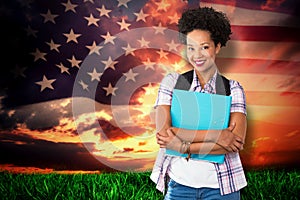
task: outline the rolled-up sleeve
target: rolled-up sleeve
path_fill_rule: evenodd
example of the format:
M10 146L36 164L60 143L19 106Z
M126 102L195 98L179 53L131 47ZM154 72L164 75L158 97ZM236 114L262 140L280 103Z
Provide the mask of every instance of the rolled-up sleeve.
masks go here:
M175 73L170 73L165 76L162 81L159 88L156 101L154 107L155 108L159 105L171 105L172 100L172 96L173 90L176 84L179 74L174 72Z
M246 114L247 114L246 109L246 100L245 93L243 88L238 81L230 80L230 87L232 99L231 107L231 111L229 112L240 112Z

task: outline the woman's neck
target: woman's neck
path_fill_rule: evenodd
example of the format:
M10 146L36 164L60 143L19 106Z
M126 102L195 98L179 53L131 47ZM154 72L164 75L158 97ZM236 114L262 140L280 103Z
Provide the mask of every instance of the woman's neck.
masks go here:
M196 74L201 85L202 90L203 89L206 83L212 78L216 71L216 69L212 69L214 70L211 70L207 72L200 72L196 70Z

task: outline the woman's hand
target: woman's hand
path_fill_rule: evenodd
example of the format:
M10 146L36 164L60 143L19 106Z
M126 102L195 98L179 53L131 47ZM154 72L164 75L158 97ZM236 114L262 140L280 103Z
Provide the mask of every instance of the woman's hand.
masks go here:
M177 137L176 136L173 132L171 128L170 128L166 130L167 136L162 136L162 135L158 133L156 134L157 142L160 146L162 148L167 148L173 150L180 151L180 147L182 143L182 141Z
M227 129L222 130L216 142L217 144L221 146L229 152L235 152L239 151L243 149L243 143L244 145L242 138L239 137L232 132L235 127L235 123L231 124L230 125Z

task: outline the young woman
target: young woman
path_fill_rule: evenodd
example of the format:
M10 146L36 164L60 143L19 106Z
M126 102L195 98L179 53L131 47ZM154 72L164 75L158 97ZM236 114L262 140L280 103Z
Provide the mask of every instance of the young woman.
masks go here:
M229 127L223 130L189 130L172 127L170 113L172 97L172 92L179 76L177 73L169 73L162 81L159 89L155 107L156 107L156 116L157 142L161 147L151 174L151 178L157 185L157 189L163 192L165 191L165 183L167 176L169 179L165 199L229 199L231 200L240 199L240 189L246 186L247 184L243 169L238 152L242 150L246 134L246 107L244 90L240 84L234 80L229 80L230 90L232 98ZM186 53L188 61L193 67L193 79L189 90L198 92L209 93L216 93L216 78L218 74L218 70L215 61L216 56L230 38L231 31L230 22L224 13L216 11L213 8L204 7L185 11L182 15L178 23L179 31L182 35L181 40L186 46ZM182 158L184 157L171 157L165 154L165 148L176 150L182 153L203 154L225 154L225 161L221 164L204 161Z

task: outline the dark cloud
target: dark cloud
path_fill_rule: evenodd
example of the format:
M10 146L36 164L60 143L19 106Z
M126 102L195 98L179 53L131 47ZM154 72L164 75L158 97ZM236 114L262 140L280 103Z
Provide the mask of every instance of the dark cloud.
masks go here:
M61 106L62 102L68 102L68 99L62 99L60 100L55 100L47 102L39 103L25 106L17 107L13 109L2 109L0 115L0 129L13 129L17 127L17 124L24 124L27 128L32 130L41 129L45 130L46 129L50 129L55 126L59 125L60 119L66 117L72 117L71 102L64 106Z
M48 141L42 140L36 140L25 135L13 135L9 133L1 133L0 140L0 164L12 164L16 166L32 167L45 168L52 168L55 170L91 170L110 171L114 170L100 162L81 144L67 143L56 143Z
M113 141L127 138L131 137L135 135L140 135L138 134L144 133L145 129L142 127L134 126L136 127L126 127L122 128L122 129L113 125L107 121L105 120L98 120L99 124L101 127L106 138L107 139L111 141Z

